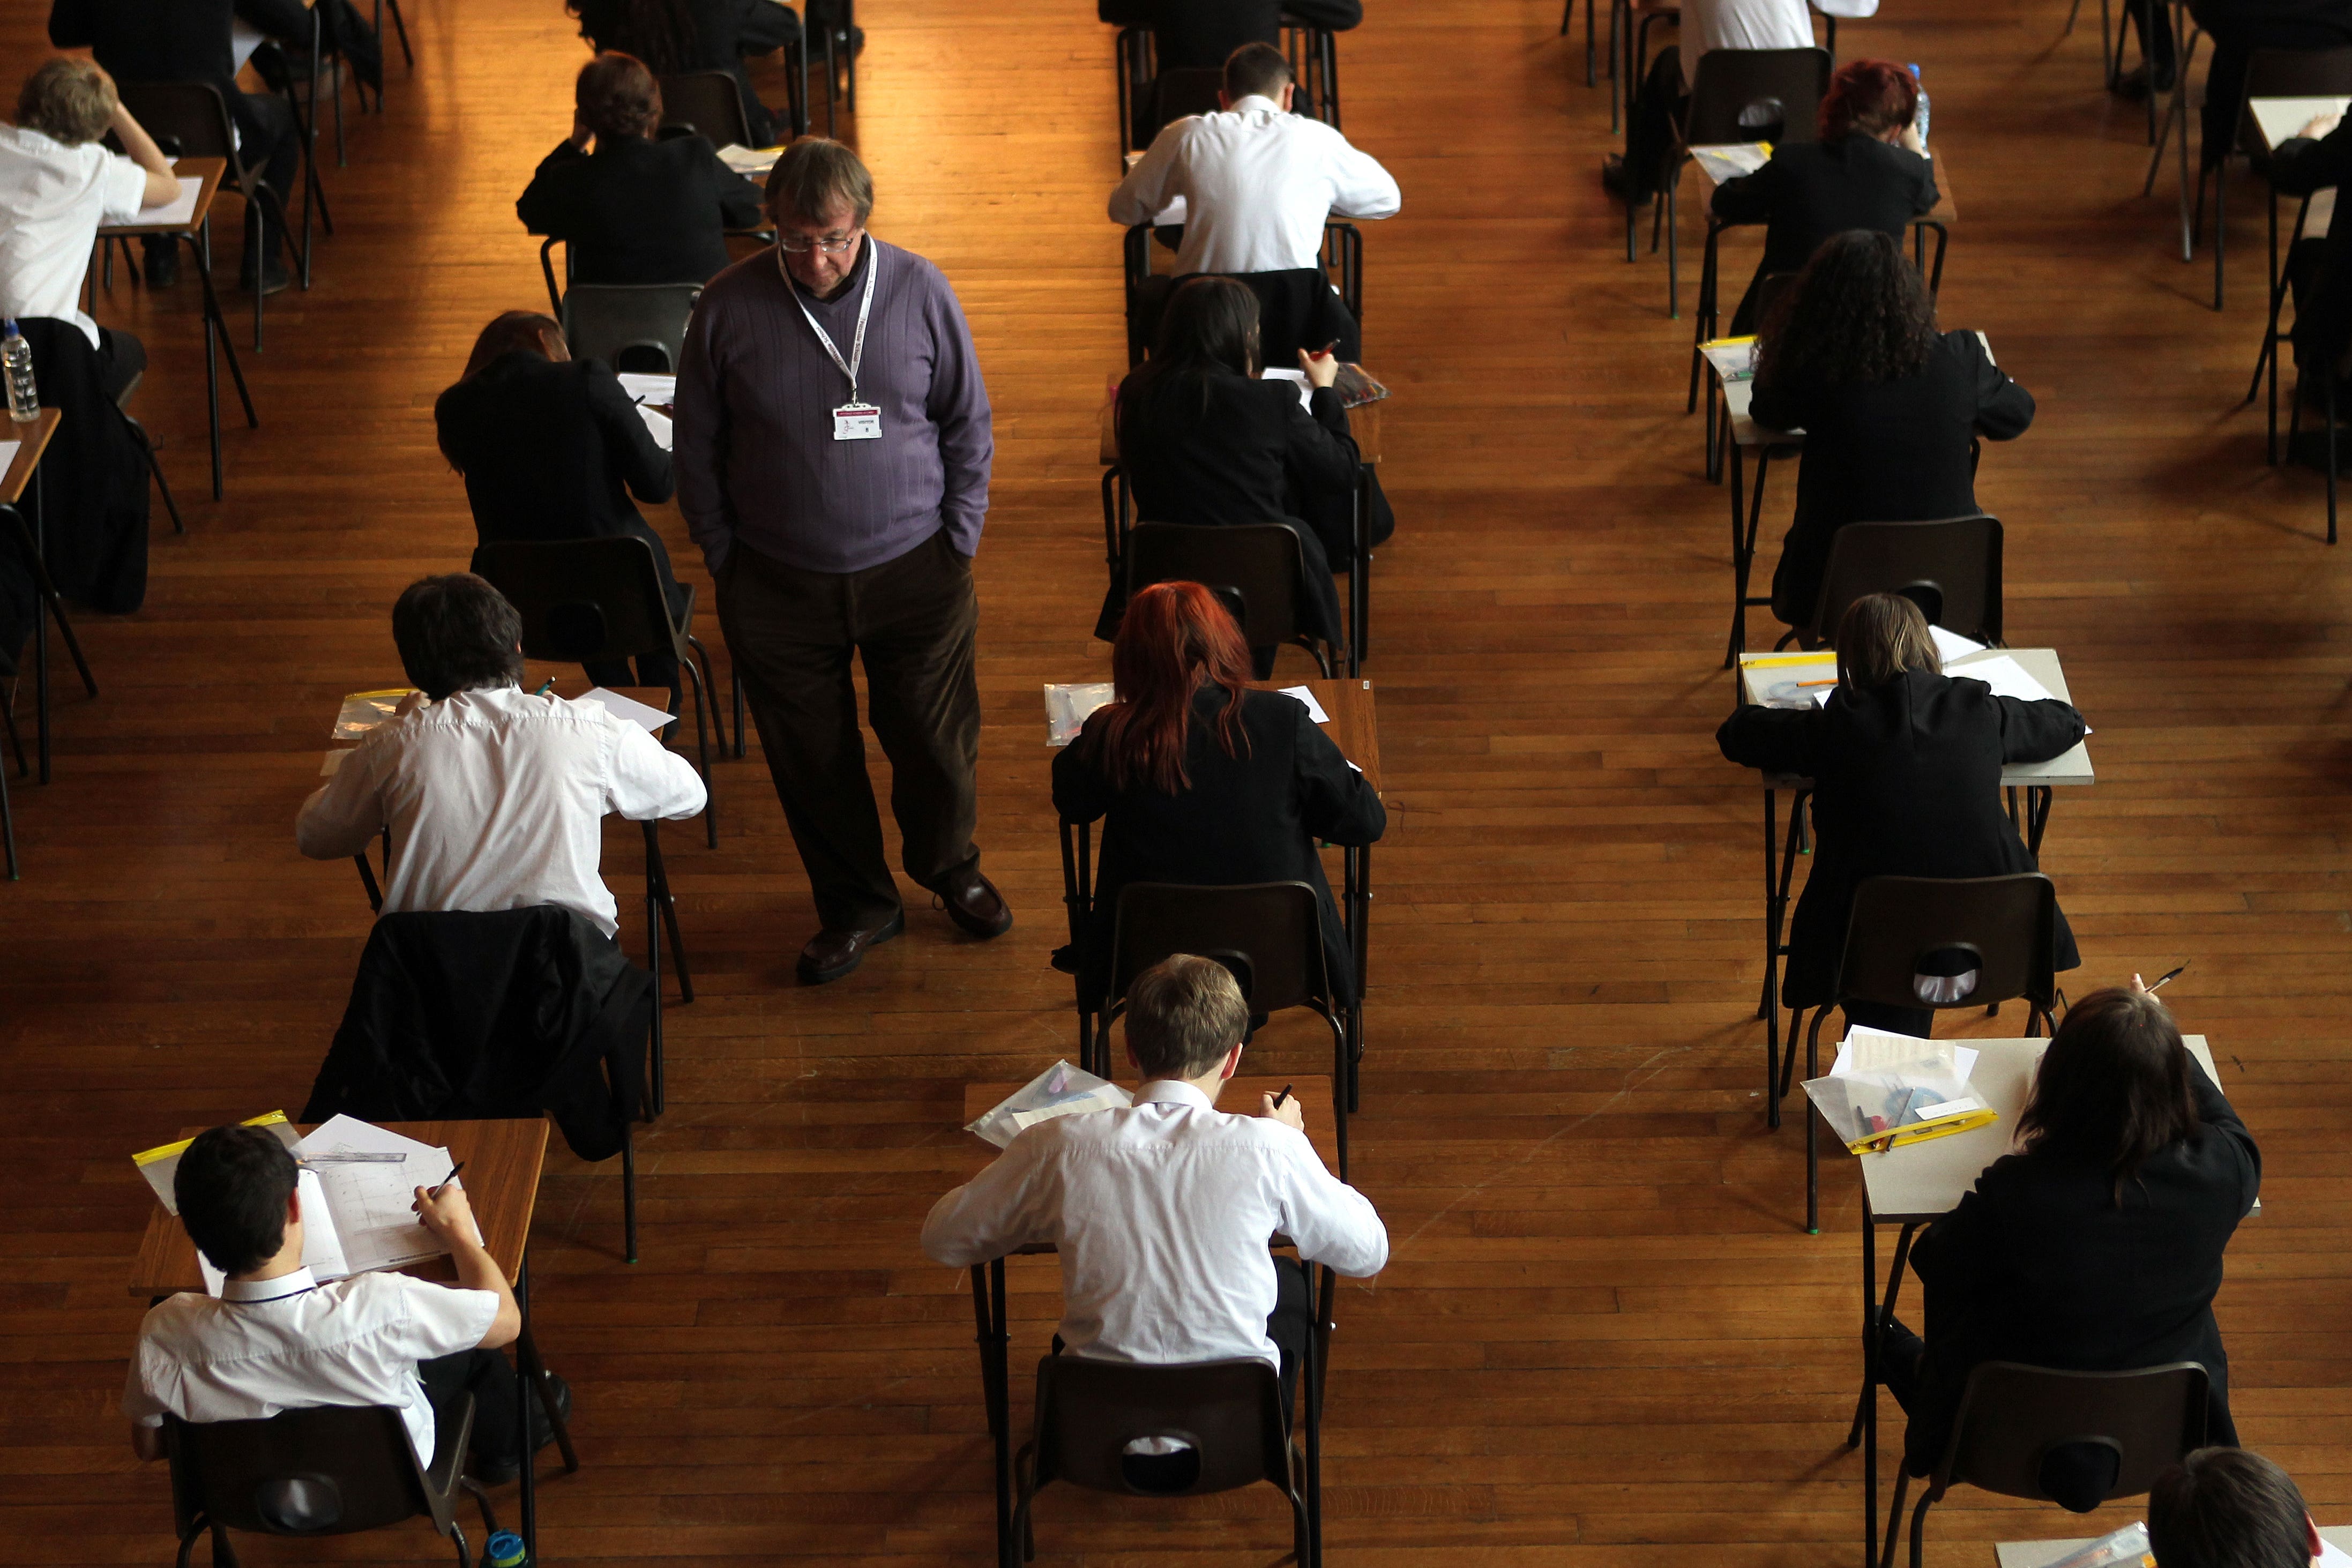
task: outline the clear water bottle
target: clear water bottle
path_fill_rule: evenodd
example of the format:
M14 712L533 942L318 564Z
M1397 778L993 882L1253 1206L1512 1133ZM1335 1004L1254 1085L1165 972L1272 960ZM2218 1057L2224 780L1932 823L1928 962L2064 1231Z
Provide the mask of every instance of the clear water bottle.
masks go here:
M1915 128L1923 147L1927 143L1930 108L1928 95L1922 85L1918 88L1915 121ZM1907 66L1916 84L1920 81L1920 66L1915 62Z
M14 318L5 320L5 335L0 335L0 373L5 375L10 417L16 423L30 423L38 417L39 409L31 350L28 342L23 337Z

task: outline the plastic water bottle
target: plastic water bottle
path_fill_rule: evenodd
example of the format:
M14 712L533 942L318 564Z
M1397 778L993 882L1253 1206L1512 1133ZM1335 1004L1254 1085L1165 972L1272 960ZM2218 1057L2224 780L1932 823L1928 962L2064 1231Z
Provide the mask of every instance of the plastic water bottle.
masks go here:
M0 372L5 374L10 417L16 423L29 423L38 418L39 409L31 350L28 342L22 336L15 318L5 319L5 336L0 336Z
M485 1568L519 1568L527 1562L524 1544L519 1534L501 1530L489 1537L481 1560Z
M1928 139L1930 106L1928 95L1922 85L1917 90L1915 128L1924 148ZM1920 66L1912 62L1908 67L1916 85L1920 78Z

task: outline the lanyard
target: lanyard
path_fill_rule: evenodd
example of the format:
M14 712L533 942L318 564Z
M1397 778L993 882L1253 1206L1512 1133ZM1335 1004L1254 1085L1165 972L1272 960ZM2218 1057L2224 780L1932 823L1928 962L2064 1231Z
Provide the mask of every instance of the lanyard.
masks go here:
M852 405L857 402L858 374L880 260L869 235L863 237L866 246L867 278L865 285L850 357L845 362L835 343L812 314L783 262L783 252L780 244L777 253L779 268L813 333L850 383Z

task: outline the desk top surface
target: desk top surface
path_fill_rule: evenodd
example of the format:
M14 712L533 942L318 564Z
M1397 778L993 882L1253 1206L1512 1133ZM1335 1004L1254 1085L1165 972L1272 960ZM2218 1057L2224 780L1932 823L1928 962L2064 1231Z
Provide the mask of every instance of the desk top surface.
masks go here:
M54 407L42 407L35 420L20 424L10 420L0 430L0 441L13 441L18 444L4 477L0 477L0 504L14 505L22 498L61 421L61 411Z
M1275 690L1303 685L1309 689L1330 720L1324 727L1348 761L1352 762L1377 794L1381 789L1381 766L1373 685L1369 679L1343 677L1328 680L1318 679L1301 681L1271 680L1251 683L1257 689Z
M543 1119L382 1123L377 1125L433 1146L445 1146L466 1167L460 1176L487 1248L510 1283L517 1278L525 1250L548 1140L548 1123ZM152 1210L131 1277L129 1294L141 1299L205 1289L194 1249L180 1222L159 1205ZM443 1255L402 1270L428 1279L455 1280L452 1260ZM183 1127L177 1136L189 1137L205 1129ZM316 1124L300 1124L306 1135Z
M2273 149L2298 134L2313 119L2325 115L2341 115L2352 107L2352 96L2299 96L2295 97L2261 97L2250 99L2247 106L2256 121L2266 149Z
M1824 649L1813 654L1764 653L1741 656L1741 689L1744 703L1763 704L1770 684L1792 678L1808 679L1835 677L1834 651ZM2000 777L2004 785L2085 786L2097 782L2084 740L2058 757L2042 763L2005 764ZM1967 676L1969 665L2007 656L2059 700L2073 702L2056 651L2049 648L1990 648L1946 663L1948 675ZM1785 788L1795 783L1782 774L1766 776L1766 787Z
M2043 1568L2078 1548L2089 1544L2094 1538L2000 1542L1995 1547L1998 1568ZM2319 1532L2324 1541L2342 1550L2352 1551L2352 1526L2321 1526Z
M1286 1086L1302 1109L1309 1140L1328 1168L1336 1173L1339 1167L1336 1126L1332 1113L1331 1080L1327 1075L1237 1075L1228 1082L1218 1100L1218 1109L1234 1114L1255 1114L1261 1095L1278 1092ZM968 1083L964 1094L962 1121L967 1126L1024 1086L1017 1082ZM1140 1076L1130 1063L1121 1060L1119 1076L1130 1091L1139 1087ZM975 1134L963 1135L972 1152L992 1158L994 1151Z
M174 161L173 171L178 175L201 177L203 182L190 218L182 224L129 224L103 226L99 231L100 237L121 237L192 234L205 225L227 168L226 159L216 157L185 157Z
M1871 1216L1882 1224L1928 1221L1949 1212L1973 1186L1978 1175L1995 1160L2011 1152L2018 1120L2048 1039L1967 1039L1951 1042L1980 1051L1969 1082L1998 1113L1999 1120L1981 1127L1877 1153L1858 1156ZM2184 1043L2209 1078L2220 1082L2205 1037L2183 1036Z

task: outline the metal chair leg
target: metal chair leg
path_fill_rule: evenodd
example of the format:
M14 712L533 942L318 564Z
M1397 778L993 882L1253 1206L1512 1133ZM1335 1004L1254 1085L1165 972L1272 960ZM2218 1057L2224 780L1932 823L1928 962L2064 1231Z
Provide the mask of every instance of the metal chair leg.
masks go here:
M706 693L703 675L696 660L690 658L681 663L692 684L699 758L698 768L706 786L706 804L704 815L708 847L717 848L715 806L715 792L711 773L709 727L706 721Z
M727 734L719 715L714 691L709 704L712 727L716 733L719 751L723 755L728 748ZM715 671L715 666L699 637L688 633L685 640L694 651L705 669Z
M634 1128L624 1121L623 1169L625 1214L625 1261L632 1265L638 1261L634 1145ZM531 1462L527 1452L525 1463Z

